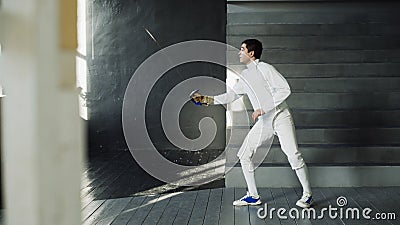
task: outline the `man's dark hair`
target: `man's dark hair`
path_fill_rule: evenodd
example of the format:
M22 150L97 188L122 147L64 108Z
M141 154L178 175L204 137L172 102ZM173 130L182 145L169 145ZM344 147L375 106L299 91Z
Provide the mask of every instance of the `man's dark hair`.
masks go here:
M263 49L262 44L259 40L255 39L247 39L242 42L242 43L246 44L246 48L248 49L248 52L254 51L254 56L256 59L260 59L262 52Z

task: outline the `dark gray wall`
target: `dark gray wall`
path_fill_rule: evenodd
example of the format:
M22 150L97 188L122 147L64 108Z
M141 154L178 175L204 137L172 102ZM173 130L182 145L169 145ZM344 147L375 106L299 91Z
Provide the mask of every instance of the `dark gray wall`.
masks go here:
M260 39L264 44L262 59L274 65L287 79L292 89L292 94L287 101L292 110L296 127L298 142L307 162L318 164L353 165L391 165L400 162L400 51L400 4L392 1L368 1L334 2L323 1L319 2L251 2L228 4L227 43L237 46L245 38L254 37ZM266 163L274 162L283 163L288 162L276 143ZM243 138L247 131L243 131Z
M160 49L145 31L145 27L155 36L162 48L178 42L195 39L207 39L225 42L226 12L226 4L224 0L193 1L183 0L166 1L146 0L88 0L87 29L87 53L89 73L88 78L88 91L87 95L88 107L90 111L88 124L89 132L89 148L91 153L106 150L118 150L127 148L124 139L121 121L121 112L124 93L127 85L136 68L148 57ZM165 95L175 85L188 78L199 75L209 75L225 81L225 73L223 69L217 66L203 63L192 63L194 64L181 66L170 71L161 78L152 90L147 106L150 112L146 116L146 122L152 138L158 148L175 148L165 138L160 125L160 108ZM220 107L200 108L195 108L191 105L186 105L182 112L183 132L190 137L195 137L199 135L197 125L200 118L205 115L213 115L220 127L216 139L209 148L223 148L225 141L225 116L224 109ZM193 120L188 121L187 115L192 115Z

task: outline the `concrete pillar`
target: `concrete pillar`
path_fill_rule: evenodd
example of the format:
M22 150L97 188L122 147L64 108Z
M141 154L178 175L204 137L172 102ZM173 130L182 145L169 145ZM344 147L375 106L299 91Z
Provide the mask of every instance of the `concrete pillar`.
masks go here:
M2 0L0 8L0 41L2 48L0 59L0 83L3 87L7 96L3 98L2 106L3 116L2 130L4 190L6 217L6 224L15 225L72 225L81 223L80 212L80 182L83 153L83 132L81 120L78 112L78 95L75 82L76 28L76 0Z

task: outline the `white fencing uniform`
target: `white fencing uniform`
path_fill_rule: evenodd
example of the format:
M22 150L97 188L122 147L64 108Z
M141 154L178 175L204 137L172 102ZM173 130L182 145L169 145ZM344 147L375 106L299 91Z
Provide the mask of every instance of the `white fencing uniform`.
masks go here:
M250 62L242 73L239 80L229 92L214 97L214 104L226 104L232 102L247 93L254 110L261 109L266 113L258 118L258 120L250 130L238 152L237 156L239 157L244 175L249 191L252 196L258 196L254 175L254 166L251 159L257 149L262 145L269 147L272 143L275 134L278 136L281 148L286 155L293 170L295 170L298 177L303 188L303 192L311 194L310 185L309 185L307 168L298 148L293 120L288 107L285 101L291 93L290 88L286 80L272 65L256 60Z

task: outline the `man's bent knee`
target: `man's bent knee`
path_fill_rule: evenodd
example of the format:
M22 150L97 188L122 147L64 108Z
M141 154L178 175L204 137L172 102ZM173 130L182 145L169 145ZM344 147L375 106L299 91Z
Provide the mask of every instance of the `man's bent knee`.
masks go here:
M297 156L293 158L288 158L288 160L291 166L292 170L296 170L301 168L305 166L305 164L304 160L301 156Z
M254 170L254 166L252 162L250 157L240 157L242 158L238 158L240 159L240 164L241 162L242 169L245 169L251 172L255 171Z

